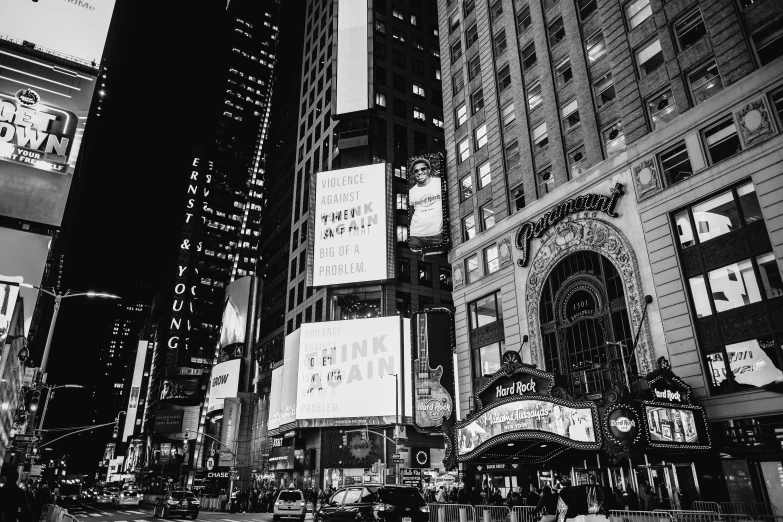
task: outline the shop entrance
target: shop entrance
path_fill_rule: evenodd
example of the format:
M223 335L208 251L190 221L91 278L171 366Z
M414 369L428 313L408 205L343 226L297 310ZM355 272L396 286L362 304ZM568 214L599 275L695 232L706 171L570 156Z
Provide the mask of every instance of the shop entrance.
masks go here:
M700 499L700 491L698 481L693 463L663 463L659 464L645 465L638 466L634 471L641 503L641 493L647 486L657 497L659 509L692 509L693 502Z

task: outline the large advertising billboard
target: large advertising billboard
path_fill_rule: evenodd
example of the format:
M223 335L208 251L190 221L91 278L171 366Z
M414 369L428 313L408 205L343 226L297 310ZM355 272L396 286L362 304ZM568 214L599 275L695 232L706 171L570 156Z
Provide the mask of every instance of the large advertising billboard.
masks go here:
M383 163L332 171L320 172L315 175L315 201L313 218L314 241L311 249L312 261L307 280L308 286L322 286L383 280L394 277L394 265L390 250L389 238L392 230L390 173L388 165Z
M369 60L368 47L369 37L368 14L368 0L341 0L338 4L337 37L336 106L336 115L369 109Z
M237 398L226 398L222 422L222 426L220 438L221 446L219 450L219 466L231 466L235 465L236 444L238 437L241 415L241 401Z
M144 367L148 348L149 342L145 340L139 340L137 347L134 369L132 376L128 407L127 407L123 432L122 440L126 440L134 431Z
M284 365L282 365L272 370L270 390L270 402L269 411L268 430L273 430L279 428L281 424L281 407L283 388L283 377Z
M241 359L234 359L214 366L211 373L208 408L209 412L223 408L224 398L236 397L238 392L241 364Z
M281 425L296 421L298 381L298 366L300 346L301 330L298 330L285 337L284 357L284 361L288 361L283 366L281 395L279 420Z
M32 1L0 0L0 34L17 43L35 47L47 52L52 52L87 63L94 62L99 65L102 57L116 0L36 0Z
M221 325L219 342L221 349L225 350L237 344L243 345L246 341L248 313L252 277L248 276L234 281L226 288L222 321Z
M0 48L0 60L3 70L0 80L0 192L4 197L0 199L0 215L58 227L61 222L97 80L96 76L82 70L70 69L61 63L49 63L42 59L27 56L19 52ZM16 6L39 5L32 2L13 2L15 8L2 9L9 0L0 0L0 27L5 26L8 20L5 15L15 13ZM34 24L26 22L22 26L27 27ZM67 0L60 0L60 4L68 4Z
M15 286L22 282L31 285L40 286L50 246L51 237L45 235L35 234L19 230L14 230L0 227L0 282L15 285L13 289L0 284L0 290L6 287L1 296L4 303L7 298L8 304L5 308L6 324L11 319L16 299L15 295L19 295L23 298L24 314L24 335L28 334L39 291L33 288ZM8 198L7 194L2 191L2 182L0 182L0 202Z
M409 158L407 164L408 190L408 215L409 219L408 234L408 241L411 251L426 254L447 253L450 248L450 242L448 212L446 167L443 155L439 153L429 153Z
M395 399L403 388L395 384L402 374L402 325L400 316L303 324L301 328L297 402L297 419L327 419L352 417L396 415L398 411Z
M454 389L455 391L453 356L454 337L453 318L449 309L415 312L412 318L412 361L410 373L413 383L413 401L414 407L413 418L415 426L424 431L438 429L446 419L453 419L455 412Z
M144 441L141 439L131 439L128 443L123 469L125 473L132 473L142 468L144 460Z

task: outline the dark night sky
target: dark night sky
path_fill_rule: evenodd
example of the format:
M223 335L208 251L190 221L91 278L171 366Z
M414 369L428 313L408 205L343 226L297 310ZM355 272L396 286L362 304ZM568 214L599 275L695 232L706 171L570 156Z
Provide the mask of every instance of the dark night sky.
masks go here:
M203 102L216 86L209 68L215 65L216 18L224 4L219 2L185 1L149 3L121 0L117 3L121 14L108 52L106 97L100 124L89 123L85 139L90 160L81 171L82 181L65 212L72 213L73 225L66 251L63 279L63 289L108 291L123 296L137 296L143 286L148 287L140 294L151 300L155 290L160 288L175 251L182 218L182 204L191 147L203 136ZM56 329L49 362L49 384L79 383L87 386L101 369L97 353L106 344L110 319L105 300L76 298L64 301ZM92 424L90 394L87 390L61 390L50 405L45 427L50 428ZM110 440L110 426L94 438L77 435L55 445L49 456L70 453L71 471L92 472L100 457L102 444Z

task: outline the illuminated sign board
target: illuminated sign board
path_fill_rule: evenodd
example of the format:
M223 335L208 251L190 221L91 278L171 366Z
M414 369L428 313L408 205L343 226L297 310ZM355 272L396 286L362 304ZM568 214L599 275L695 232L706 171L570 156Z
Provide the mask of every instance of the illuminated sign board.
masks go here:
M412 351L414 359L411 365L411 374L413 382L414 423L419 429L432 430L441 426L445 419L452 418L454 411L454 378L453 349L454 343L453 320L450 310L435 310L434 311L418 312L412 317Z
M226 449L220 449L219 464L221 466L229 465L231 466L235 465L236 444L239 430L239 425L241 417L241 402L236 398L226 398L225 403L220 440L222 448L231 448L231 452Z
M250 289L252 281L252 277L246 276L234 281L226 287L223 315L220 332L220 348L225 349L236 344L244 344L246 339L247 330L248 312L250 297Z
M526 439L548 439L572 447L582 449L599 449L601 445L596 405L592 402L572 402L554 398L537 396L511 399L494 404L478 412L477 416L471 421L458 424L456 432L457 452L458 458L474 456L493 446L504 443L515 438ZM502 437L505 435L513 435L516 437Z
M130 396L125 418L122 440L126 440L129 436L133 434L137 412L144 367L149 343L144 340L139 340L137 347L134 369L132 376Z
M314 212L312 216L314 236L311 252L312 262L308 275L308 286L322 286L382 280L394 277L394 267L389 255L389 238L392 224L390 186L391 181L389 165L381 163L332 171L320 172L314 176L315 192Z
M271 379L269 406L268 430L273 430L279 428L281 424L281 408L283 389L283 366L278 367L273 369Z
M236 397L238 391L241 365L241 359L234 359L214 366L210 376L210 384L208 408L209 412L223 408L224 399Z
M27 335L32 320L39 291L35 288L30 288L18 286L21 281L36 287L40 285L49 251L51 237L19 230L8 229L0 227L0 262L0 325L0 329L7 329L12 318L18 295L22 297L23 303L24 334ZM3 190L0 182L0 202L9 197ZM0 339L4 340L4 334L0 334Z
M711 444L704 411L700 406L688 405L676 405L647 401L643 402L645 428L644 429L648 446L656 448L683 449L687 448L698 449L708 449Z
M297 419L329 419L349 417L396 415L397 410L395 402L396 392L395 379L399 379L401 374L401 318L397 316L303 324L301 330L297 402Z
M450 248L446 167L443 155L439 153L430 153L409 158L407 163L408 189L408 243L411 251L426 254L447 253Z
M172 410L160 411L156 412L154 433L177 433L182 431L182 427L184 415L184 410Z
M369 81L368 68L369 54L368 43L369 39L368 6L367 0L342 0L338 5L337 28L337 57L335 115L369 109Z
M511 374L505 374L505 366L489 381L485 382L483 386L477 390L476 396L479 407L484 407L508 397L514 397L528 395L549 395L554 385L554 374L527 367L516 367Z
M0 0L0 33L20 42L24 41L37 48L63 54L80 61L100 63L112 18L116 0L40 0L32 1Z

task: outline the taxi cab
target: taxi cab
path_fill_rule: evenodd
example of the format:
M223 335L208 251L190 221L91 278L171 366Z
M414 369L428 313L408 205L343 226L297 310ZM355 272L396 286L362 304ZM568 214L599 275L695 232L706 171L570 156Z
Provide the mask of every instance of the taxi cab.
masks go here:
M274 504L273 521L277 521L286 518L294 518L304 521L306 512L306 504L303 492L297 489L288 489L280 492Z

